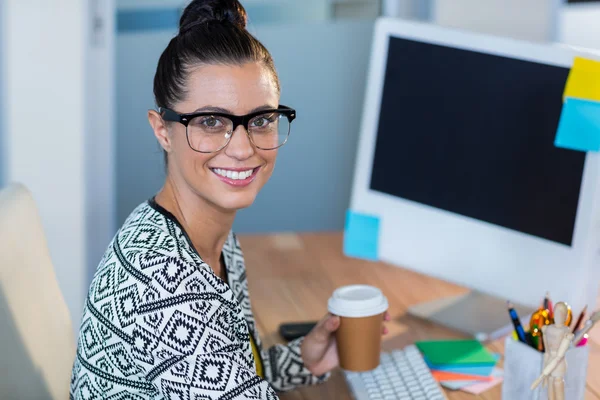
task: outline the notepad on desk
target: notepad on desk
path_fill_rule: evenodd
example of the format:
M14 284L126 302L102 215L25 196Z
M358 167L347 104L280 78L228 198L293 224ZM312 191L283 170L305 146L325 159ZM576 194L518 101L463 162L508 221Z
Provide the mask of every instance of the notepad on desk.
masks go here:
M497 361L493 354L486 349L478 340L433 340L431 341L419 341L415 343L428 362L434 365L453 365L472 366L495 365Z
M426 357L424 357L429 369L439 371L445 371L470 375L486 376L491 376L494 370L495 366L494 364L483 364L467 365L445 364L434 364L429 361ZM495 358L496 362L500 359L500 354L496 353L492 353L493 357Z
M440 384L444 387L451 390L461 390L470 393L475 394L479 394L485 391L490 389L503 381L503 370L495 367L491 375L491 380L485 381L476 380L466 381L459 381L455 380L451 381L441 381Z
M499 354L488 351L478 340L467 340L442 340L420 341L415 343L416 347L420 350L435 379L444 387L454 390L462 390L466 392L477 394L495 386L502 381L502 369L495 367L500 358Z

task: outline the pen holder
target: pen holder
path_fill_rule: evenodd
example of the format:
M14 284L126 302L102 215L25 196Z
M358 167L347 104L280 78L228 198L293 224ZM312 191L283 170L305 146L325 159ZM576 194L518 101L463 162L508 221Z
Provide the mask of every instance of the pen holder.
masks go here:
M502 391L502 400L548 400L548 390L540 384L534 391L529 388L540 375L543 369L543 358L544 354L527 345L508 336L505 341L504 368L504 377ZM585 391L589 350L589 345L580 347L570 348L565 355L567 370L564 378L565 382L565 399L572 400L583 400Z

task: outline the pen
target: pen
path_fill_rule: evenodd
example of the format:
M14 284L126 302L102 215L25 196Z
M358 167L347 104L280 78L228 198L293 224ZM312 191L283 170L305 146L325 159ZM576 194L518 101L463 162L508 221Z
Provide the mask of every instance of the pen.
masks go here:
M580 327L586 313L587 309L587 304L581 312L578 318L573 327L572 332L573 333L575 333Z
M510 317L514 326L515 331L519 340L520 341L525 344L530 345L527 340L525 333L520 321L517 313L510 301L507 301L507 306Z
M596 322L600 320L600 311L595 311L585 323L583 328L578 332L574 338L573 343L576 345L581 341L585 334L589 332L592 329Z
M586 334L584 334L581 340L577 343L576 347L581 347L586 345L588 340L588 335Z

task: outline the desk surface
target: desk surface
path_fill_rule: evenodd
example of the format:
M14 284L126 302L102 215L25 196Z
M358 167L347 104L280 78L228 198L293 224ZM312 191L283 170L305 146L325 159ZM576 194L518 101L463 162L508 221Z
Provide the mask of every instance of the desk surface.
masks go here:
M266 346L284 342L278 333L279 324L283 322L318 320L327 312L327 300L335 288L347 284L365 283L380 287L388 297L392 319L387 325L390 331L383 341L383 350L403 347L419 339L460 338L460 334L450 330L406 315L407 306L441 297L465 292L465 288L380 262L371 262L348 258L342 254L342 233L324 233L315 234L239 235L246 261L251 300L259 330ZM284 394L282 400L352 399L340 371L334 371L330 380L325 384ZM600 328L592 331L586 395L584 400L600 400ZM478 396L458 391L445 391L449 400L501 399L501 385ZM503 353L502 339L488 345L491 351ZM588 308L593 309L600 307L600 298L598 304Z

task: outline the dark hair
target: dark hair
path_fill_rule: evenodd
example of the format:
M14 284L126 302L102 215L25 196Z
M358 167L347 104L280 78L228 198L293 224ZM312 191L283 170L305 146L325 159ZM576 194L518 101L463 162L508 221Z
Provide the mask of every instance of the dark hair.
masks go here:
M185 88L189 72L193 67L204 64L241 65L248 62L261 62L272 71L274 80L279 91L279 82L272 58L267 49L254 37L246 29L247 15L245 10L238 0L193 0L185 9L180 19L178 35L172 39L162 54L159 60L154 80L154 92L157 107L172 108L175 102L182 101L186 94Z

